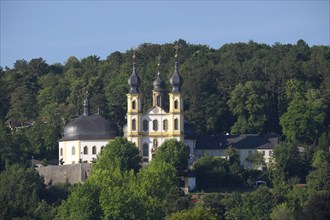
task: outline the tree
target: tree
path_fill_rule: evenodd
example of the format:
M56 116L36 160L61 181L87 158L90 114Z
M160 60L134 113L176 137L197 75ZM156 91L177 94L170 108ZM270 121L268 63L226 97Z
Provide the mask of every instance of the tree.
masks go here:
M167 194L162 204L162 208L165 215L166 216L172 213L177 212L188 209L189 208L191 203L190 196L186 196L180 195L183 193L180 193L180 188L176 186L175 186L171 188Z
M231 111L234 115L238 117L237 121L231 129L231 132L236 134L247 133L254 133L263 132L265 129L265 125L267 118L266 112L267 102L267 94L265 90L260 81L253 82L249 81L244 84L239 83L231 93L231 97L228 103Z
M211 194L206 194L202 196L201 196L196 205L199 206L209 209L216 215L218 220L225 219L225 206L223 201L224 197L222 194L218 193L213 193Z
M246 161L251 162L254 169L256 169L260 167L265 164L264 158L261 152L256 152L250 155L246 158Z
M182 175L183 173L187 168L189 156L189 148L182 142L180 142L174 139L167 139L169 140L165 140L163 144L157 149L155 160L159 161L163 161L170 164L174 167L175 167L179 175Z
M203 207L197 207L189 210L185 210L175 213L174 213L168 216L166 216L165 220L175 220L179 219L184 220L201 220L199 219L208 220L215 220L217 219L215 214L213 214L211 210Z
M6 170L0 173L0 219L23 218L34 218L34 211L38 206L43 190L43 180L34 169L30 168L26 168L22 165L14 164L15 165L8 166Z
M316 219L320 219L324 220L329 219L330 215L330 195L329 190L328 192L320 193L313 195L308 199L307 204L304 208L302 215L299 217L303 220Z
M281 191L285 190L281 187L286 187L287 182L290 178L297 177L301 180L305 179L304 167L301 162L300 153L296 144L283 142L276 146L273 153L276 161L271 169L271 178L273 186Z
M330 190L330 166L329 162L330 160L329 158L323 150L319 150L315 152L313 161L312 165L314 169L314 170L309 173L307 177L307 184L311 195L312 195L319 191L324 191L329 192Z
M289 208L288 207L286 203L282 203L274 207L270 215L271 219L274 220L295 220L294 214L292 210Z
M212 189L219 188L225 186L227 181L226 178L229 171L228 163L225 159L208 156L204 156L195 162L193 166L193 169L196 175L196 182L198 189Z
M139 151L137 147L131 142L127 141L127 139L121 137L117 137L109 142L104 149L100 155L97 159L94 165L93 170L106 170L112 167L119 167L121 171L131 170L132 168L136 172L139 170L141 161L141 156L139 155Z
M284 135L291 141L296 141L304 143L315 143L317 139L321 133L323 128L323 122L325 118L324 107L324 100L319 97L319 91L315 90L308 90L304 97L296 96L293 99L290 103L287 112L282 115L280 119L280 123L282 127Z
M102 214L99 202L100 189L94 185L88 184L88 182L82 185L80 184L77 185L75 190L72 193L69 198L65 201L59 206L58 213L56 217L58 219L97 219L101 219L101 214Z

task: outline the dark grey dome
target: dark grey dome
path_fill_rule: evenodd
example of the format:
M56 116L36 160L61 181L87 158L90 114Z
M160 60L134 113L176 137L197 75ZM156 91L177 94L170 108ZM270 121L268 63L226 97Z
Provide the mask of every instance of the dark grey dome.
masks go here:
M140 87L141 83L141 81L139 77L136 72L135 62L134 64L133 62L133 70L131 75L128 80L128 84L131 88L130 87L130 92L131 94L138 93L138 88Z
M105 119L99 115L89 115L87 116L83 115L68 124L64 127L64 137L59 141L82 140L98 140L111 139L117 136L118 134L117 130L117 126L113 123Z
M159 72L158 72L156 80L153 82L154 90L157 91L163 91L165 88L165 82L161 79L160 74Z
M183 83L183 80L179 74L178 67L178 62L176 62L175 65L175 69L174 73L170 79L170 83L172 86L173 87L172 92L180 92L181 87Z

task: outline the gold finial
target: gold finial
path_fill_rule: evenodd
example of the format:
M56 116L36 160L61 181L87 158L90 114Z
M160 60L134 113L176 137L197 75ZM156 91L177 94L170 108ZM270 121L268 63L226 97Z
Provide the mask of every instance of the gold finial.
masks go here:
M178 51L180 47L179 43L178 45L177 43L174 47L175 51L175 57L177 60L178 56Z

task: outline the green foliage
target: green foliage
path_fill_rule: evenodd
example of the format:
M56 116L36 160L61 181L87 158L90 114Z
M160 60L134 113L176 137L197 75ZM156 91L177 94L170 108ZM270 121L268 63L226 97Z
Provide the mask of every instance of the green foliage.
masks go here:
M170 215L169 214L177 212L188 209L190 206L190 196L185 196L181 195L183 192L180 193L180 189L176 186L174 187L172 187L167 194L162 204L162 208L165 215L166 216Z
M300 179L304 179L307 174L304 172L303 165L301 161L300 153L299 153L297 145L293 143L287 143L283 142L276 146L273 153L276 162L274 164L271 171L271 178L273 186L283 192L285 186L290 178L297 177Z
M199 219L208 220L215 220L217 219L215 214L212 213L212 211L206 208L202 207L196 207L196 208L188 210L181 211L170 215L165 218L167 220L201 220Z
M282 115L280 119L280 123L283 129L283 132L289 140L301 142L306 143L311 143L315 142L321 133L323 129L323 123L325 118L325 114L324 109L325 109L324 100L320 96L319 91L315 90L308 90L305 95L294 95L292 100L289 104L287 112Z
M43 180L34 169L24 167L20 165L16 164L14 165L8 166L6 170L0 173L0 215L1 219L24 218L22 217L30 218L34 218L34 210L38 207L43 190Z
M164 141L162 145L157 149L156 157L153 159L159 161L163 161L170 164L174 167L175 167L178 173L179 174L183 174L184 170L188 169L187 168L188 161L189 157L189 148L182 142L180 142L174 139L169 139Z
M326 155L325 151L319 150L315 152L313 161L312 165L315 169L309 173L307 177L307 183L310 194L313 194L318 191L325 191L329 192L330 190L330 170L329 155L330 154Z
M121 137L117 137L109 142L104 149L100 155L97 159L93 167L93 171L96 170L106 170L111 167L119 167L121 171L133 169L137 172L140 168L141 158L139 155L139 151L137 147L126 139Z
M256 152L254 153L253 153L247 157L246 161L251 162L254 169L258 168L263 165L265 164L264 158L261 152Z
M309 198L307 204L304 208L302 215L301 214L300 219L304 220L315 219L329 219L330 215L330 195L329 191L327 192L321 193L313 195Z
M217 217L217 219L224 219L225 211L225 206L223 202L223 200L224 196L222 194L218 193L214 193L210 194L206 194L202 196L201 197L198 201L196 205L199 206L210 209Z
M292 210L289 208L288 207L286 203L282 203L274 207L270 215L271 219L274 220L295 220L294 214Z
M226 219L240 219L244 220L253 219L268 219L272 209L275 204L275 199L266 187L259 187L257 190L250 193L241 194L237 193L233 193L224 199L224 203L226 207L226 211L225 215Z
M249 133L256 133L265 131L265 125L267 118L266 111L268 98L264 88L260 81L249 81L244 84L239 83L231 93L231 97L228 103L231 111L238 119L231 129L231 132L236 134Z
M75 189L67 200L62 203L58 210L58 213L56 217L58 219L101 219L101 212L98 198L100 192L99 188L95 187L96 186L86 183L82 185L77 185Z

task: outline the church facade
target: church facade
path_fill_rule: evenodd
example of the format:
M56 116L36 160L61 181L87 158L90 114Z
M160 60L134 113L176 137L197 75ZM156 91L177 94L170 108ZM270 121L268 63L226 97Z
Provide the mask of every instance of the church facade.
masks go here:
M172 89L166 98L165 92L165 83L161 78L159 70L157 76L153 84L152 96L153 104L146 112L142 112L142 94L138 91L142 80L138 77L134 61L132 73L128 80L130 90L127 96L127 123L124 129L124 136L138 147L141 153L144 162L150 162L155 154L159 146L166 140L172 138L185 143L189 147L191 158L193 158L194 151L196 142L194 129L192 125L185 121L183 99L181 91L183 80L179 73L178 63L176 60L175 65L174 72L169 82L172 88ZM169 99L169 110L164 110L164 102L165 98ZM189 163L193 163L191 159Z

